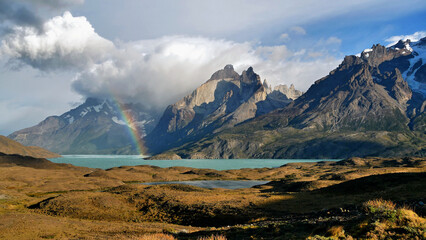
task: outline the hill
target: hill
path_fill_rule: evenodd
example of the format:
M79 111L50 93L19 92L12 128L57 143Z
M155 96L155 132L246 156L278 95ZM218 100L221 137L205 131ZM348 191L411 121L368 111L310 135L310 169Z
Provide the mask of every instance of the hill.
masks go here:
M9 154L15 154L24 156L28 156L38 158L54 158L61 157L60 155L49 151L40 147L32 146L25 146L4 136L0 136L0 153Z

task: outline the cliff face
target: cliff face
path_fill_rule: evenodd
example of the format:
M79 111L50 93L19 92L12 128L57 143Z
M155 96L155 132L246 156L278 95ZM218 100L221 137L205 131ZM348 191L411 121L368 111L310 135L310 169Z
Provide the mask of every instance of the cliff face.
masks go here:
M422 70L426 64L425 38L416 43L402 42L388 48L378 45L363 51L359 56L347 56L340 65L327 76L315 82L308 91L284 108L259 117L217 134L175 149L172 151L183 158L338 158L374 155L386 156L410 154L422 156L426 155L426 119L424 110L426 105L426 87Z
M155 129L146 138L149 149L153 152L157 152L181 145L187 142L193 141L212 133L217 133L234 126L245 121L285 106L291 102L284 92L279 90L272 91L266 82L261 82L259 75L256 74L251 67L239 74L235 72L232 65L228 65L223 69L215 72L207 82L203 84L189 95L172 105L168 106ZM286 86L288 92L293 93L292 98L296 97L298 93L292 88L290 91Z

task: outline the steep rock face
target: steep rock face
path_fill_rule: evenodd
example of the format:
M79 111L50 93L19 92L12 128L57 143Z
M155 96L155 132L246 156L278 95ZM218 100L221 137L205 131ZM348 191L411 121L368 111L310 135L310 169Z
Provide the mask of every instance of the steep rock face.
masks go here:
M156 121L155 115L146 111L141 105L133 104L118 105L118 103L108 100L101 100L92 98L88 98L85 103L59 116L52 116L47 118L35 126L12 133L9 137L27 146L39 146L63 154L133 154L137 153L135 144L132 138L128 122L131 121L131 126L142 138L148 131L152 130Z
M323 130L336 130L340 129L355 130L387 130L404 129L409 121L405 114L408 106L407 102L411 99L412 93L408 85L402 78L401 74L397 68L390 72L381 73L376 69L361 59L354 56L350 56L345 58L342 64L328 76L318 81L301 97L295 101L291 108L297 109L298 113L288 124L298 128L317 128Z
M424 111L426 107L424 79L421 70L425 62L424 39L418 42L402 41L389 48L377 45L363 51L359 57L347 56L340 65L327 76L315 82L307 92L283 109L261 116L215 135L207 137L200 141L187 144L172 151L183 158L343 158L353 156L366 156L373 155L380 156L413 155L426 156L426 119Z
M210 133L216 133L252 118L265 114L275 109L284 107L292 101L286 95L279 91L272 91L266 82L261 82L259 75L256 74L251 67L239 74L235 72L232 65L228 65L223 69L215 72L207 82L203 84L189 95L172 105L168 106L156 127L146 139L150 151L155 153L169 148L178 146L190 141L196 140ZM291 91L296 92L292 97L297 95L296 89Z

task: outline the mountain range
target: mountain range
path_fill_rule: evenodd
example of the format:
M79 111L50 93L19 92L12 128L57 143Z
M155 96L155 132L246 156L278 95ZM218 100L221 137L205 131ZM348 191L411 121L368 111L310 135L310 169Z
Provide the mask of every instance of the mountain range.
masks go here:
M426 119L424 111L426 107L426 37L416 42L401 41L389 47L377 44L359 54L345 57L341 64L326 76L318 80L303 94L292 86L281 85L273 88L250 67L239 75L230 64L216 72L203 84L188 95L166 108L162 115L139 104L118 104L114 101L88 98L85 103L62 115L49 117L36 126L12 133L9 137L25 145L36 145L59 153L102 154L132 154L137 153L134 141L129 134L129 125L142 137L150 154L156 154L151 158L158 159L185 158L342 158L354 156L379 156L426 155Z
M261 82L260 77L250 68L243 72L241 76L235 72L232 65L227 65L225 68L214 73L211 78L192 93L176 103L167 107L161 116L158 111L146 108L140 104L121 104L116 101L105 99L88 98L83 104L59 116L50 116L35 126L17 131L7 136L25 145L39 146L63 154L140 154L135 138L142 138L151 153L158 153L194 140L200 139L208 134L214 133L231 127L236 124L285 106L302 94L292 86L279 85L273 89L265 81Z
M343 158L353 156L383 156L426 155L426 136L425 99L426 81L425 74L426 66L425 62L426 39L424 38L417 42L400 41L395 45L387 48L376 44L370 49L365 50L358 56L347 56L340 65L326 76L316 81L307 92L286 107L256 118L224 131L187 144L153 157L157 159L166 158Z

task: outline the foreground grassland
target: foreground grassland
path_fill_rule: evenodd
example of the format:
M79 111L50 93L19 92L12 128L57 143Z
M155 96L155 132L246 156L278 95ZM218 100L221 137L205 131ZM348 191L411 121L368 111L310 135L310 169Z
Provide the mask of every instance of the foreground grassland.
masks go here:
M146 166L119 167L106 170L85 168L64 164L55 164L43 159L6 155L0 157L0 239L214 239L417 239L425 239L426 189L426 158L397 158L393 159L371 158L353 158L336 162L293 163L277 168L248 169L221 171L182 167L162 168ZM165 185L147 186L139 183L157 181L182 181L187 180L271 180L268 184L247 189L232 190L222 189L207 189L183 185Z

